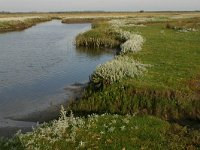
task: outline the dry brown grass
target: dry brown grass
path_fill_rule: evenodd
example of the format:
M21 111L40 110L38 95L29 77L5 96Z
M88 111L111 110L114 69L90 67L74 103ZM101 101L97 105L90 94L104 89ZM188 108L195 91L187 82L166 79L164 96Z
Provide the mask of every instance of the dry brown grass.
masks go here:
M138 12L68 12L64 13L22 13L4 14L0 14L0 18L15 17L33 16L45 16L56 17L69 18L86 17L123 17L156 17L163 16L175 18L185 18L196 17L200 17L200 12L146 12L142 13Z

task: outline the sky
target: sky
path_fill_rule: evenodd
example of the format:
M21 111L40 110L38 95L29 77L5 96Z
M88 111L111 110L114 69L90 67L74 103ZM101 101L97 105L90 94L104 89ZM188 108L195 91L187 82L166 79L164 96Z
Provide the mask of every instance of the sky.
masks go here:
M0 0L0 11L22 12L39 11L45 11L43 12L52 11L105 11L137 11L141 10L150 11L158 11L175 10L179 11L188 10L186 11L195 10L200 10L200 0Z

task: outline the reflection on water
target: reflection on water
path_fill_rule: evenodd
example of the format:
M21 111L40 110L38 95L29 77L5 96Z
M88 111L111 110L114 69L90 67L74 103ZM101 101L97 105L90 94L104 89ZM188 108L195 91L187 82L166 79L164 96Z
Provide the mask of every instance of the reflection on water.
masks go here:
M30 109L44 107L53 103L58 103L64 100L70 93L64 91L65 86L77 82L81 82L88 81L88 77L93 71L97 65L109 60L113 57L113 52L103 51L98 50L90 51L86 49L76 49L74 43L74 39L77 34L86 30L90 29L91 24L63 24L58 21L54 21L41 24L21 32L16 32L0 34L0 117L12 116L12 115L24 112L28 112Z
M77 53L79 53L83 55L87 55L87 56L92 58L96 57L97 58L102 56L103 55L110 54L112 52L113 53L115 52L111 49L100 49L102 48L97 49L91 48L81 47L77 47L76 49Z

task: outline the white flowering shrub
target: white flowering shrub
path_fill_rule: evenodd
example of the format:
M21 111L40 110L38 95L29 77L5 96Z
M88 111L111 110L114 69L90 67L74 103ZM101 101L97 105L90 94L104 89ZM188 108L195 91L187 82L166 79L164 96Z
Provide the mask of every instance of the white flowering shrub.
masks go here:
M75 142L76 134L77 129L84 126L85 123L83 119L78 117L75 118L71 112L70 118L66 116L66 112L62 106L61 109L61 114L59 119L57 120L52 120L54 121L50 124L44 124L33 130L32 132L24 134L20 134L18 135L20 139L20 140L26 149L42 149L42 147L40 147L42 142L47 143L51 143L51 145L45 144L45 148L47 149L51 149L52 148L52 144L56 143L62 140L64 140L64 142Z
M141 76L146 69L146 65L140 63L130 58L125 55L121 55L116 57L115 58L115 59L108 62L102 65L98 66L94 72L91 76L90 81L98 86L109 84L113 83L113 82L121 80L123 78L129 77L133 78ZM124 43L120 45L121 51L120 54L124 54L128 52L136 52L141 51L144 40L142 36L128 31L124 31L120 28L126 25L126 20L112 20L109 22L111 26L108 31L108 32L111 37L115 37L114 39L117 41L124 42ZM112 45L116 45L120 44L116 44L112 43L112 40L107 40L110 38L105 36L99 36L102 37L106 37L104 41L108 41L108 43L104 42L103 41L101 37L101 41L97 39L93 40L91 37L95 35L96 36L103 33L103 32L98 31L96 32L91 34L88 32L85 40L81 39L80 41L84 43L80 44L85 46L95 44L97 44L93 47L100 47L102 44L105 48L109 43L111 46L107 46L109 47L113 47ZM79 39L76 39L77 45L79 45L79 43Z
M91 77L91 81L94 83L99 83L110 84L116 81L118 81L122 79L122 78L129 77L134 78L140 76L146 71L146 67L147 65L142 64L127 56L118 56L114 59L110 61L109 61L102 65L98 66L94 72Z
M121 45L121 53L132 52L137 52L141 50L142 48L142 47L144 40L142 36L137 34L131 34L130 39L125 42L125 43Z
M126 41L130 39L132 35L130 32L126 31L124 31L121 29L116 28L116 29L113 30L117 33L117 37L122 41Z
M144 42L144 40L142 36L138 34L132 33L128 31L124 31L119 27L125 26L125 21L113 20L114 21L110 21L111 26L114 27L115 32L116 32L118 37L121 41L125 41L125 43L121 44L121 53L132 52L137 52L141 50L142 48L142 46Z
M128 115L124 116L114 115L112 116L108 114L96 115L97 114L88 115L87 118L79 117L74 117L72 113L69 117L66 116L66 112L62 106L61 109L61 115L59 119L52 122L52 123L39 126L31 132L25 134L19 133L16 135L19 139L24 148L28 150L41 150L46 149L44 150L67 149L72 149L73 146L76 149L84 148L87 145L93 144L94 136L95 138L97 134L98 141L99 139L100 141L102 136L106 136L106 134L116 133L117 131L124 132L128 130L128 126L133 126L128 124L130 124L130 120L136 117ZM98 130L95 129L98 128Z
M125 25L125 21L121 20L112 20L108 22L110 23L112 27L117 28L121 27Z

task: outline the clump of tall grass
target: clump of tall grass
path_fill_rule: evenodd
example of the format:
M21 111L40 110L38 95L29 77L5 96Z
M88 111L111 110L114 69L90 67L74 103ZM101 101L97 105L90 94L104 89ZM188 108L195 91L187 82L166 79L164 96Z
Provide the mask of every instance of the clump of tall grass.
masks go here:
M90 79L92 83L97 83L110 84L117 81L121 80L121 79L130 77L131 78L135 78L140 76L146 71L147 71L146 67L147 65L142 64L127 56L116 56L113 60L109 61L104 64L97 67L93 74L92 74Z
M109 48L114 48L120 45L119 41L108 34L107 30L105 31L100 29L96 30L98 29L93 29L84 33L79 34L76 38L76 46L80 47L81 46L91 48L102 48L100 47Z
M92 29L83 33L79 34L76 38L76 46L79 47L84 46L82 47L95 48L114 48L119 47L120 43L120 42L117 36L116 38L115 31L113 29L109 28L109 27L108 23L104 22L103 23L96 22L92 24Z

